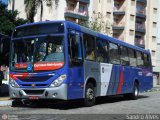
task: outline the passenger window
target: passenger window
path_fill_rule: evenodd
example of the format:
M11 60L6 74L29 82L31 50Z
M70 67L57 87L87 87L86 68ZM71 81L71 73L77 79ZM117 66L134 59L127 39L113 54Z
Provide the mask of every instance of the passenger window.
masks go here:
M113 43L109 43L109 48L110 58L110 62L114 64L120 64L120 57L119 52L118 45L117 45Z
M69 57L70 64L74 65L78 65L82 64L82 47L81 42L82 40L80 36L80 33L73 30L70 30L69 33L68 49L69 54L68 58Z
M109 61L108 48L108 42L104 40L97 38L96 41L96 54L97 52L96 57L96 61L101 62L108 63Z
M93 61L95 60L95 49L94 51L95 45L95 41L94 37L86 34L85 33L83 37L84 41L84 49L85 59Z
M144 65L146 68L150 68L151 66L150 59L149 55L145 54L144 55Z
M129 60L128 53L128 49L126 47L122 46L120 46L121 54L121 58L120 56L121 62L121 64L127 66L129 65Z
M137 66L136 55L134 50L132 49L128 49L129 54L130 66L135 66L133 67Z
M144 65L143 61L143 57L141 52L137 51L136 53L137 59L137 65L139 66L143 66Z

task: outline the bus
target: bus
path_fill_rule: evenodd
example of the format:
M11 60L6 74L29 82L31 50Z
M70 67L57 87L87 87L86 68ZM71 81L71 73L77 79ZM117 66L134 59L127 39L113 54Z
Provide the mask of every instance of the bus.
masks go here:
M16 99L37 100L47 99L54 100L66 100L83 99L84 105L87 106L94 106L96 97L112 95L123 95L133 99L137 99L139 93L151 89L153 85L153 80L151 59L150 52L139 47L131 45L122 41L91 30L72 22L66 21L47 21L27 24L16 27L13 33L11 41L10 64L10 98Z

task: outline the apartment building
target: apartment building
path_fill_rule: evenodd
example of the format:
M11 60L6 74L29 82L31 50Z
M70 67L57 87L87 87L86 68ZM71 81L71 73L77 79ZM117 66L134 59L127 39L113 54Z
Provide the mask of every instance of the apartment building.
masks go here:
M158 13L158 0L93 0L93 6L95 6L91 9L96 12L101 12L105 17L106 15L106 19L110 19L109 22L111 22L112 26L112 36L121 40L148 50L149 49L151 53L152 57L153 70L155 74L155 75L159 72L155 69L158 67L157 60L157 50L157 25L158 17L157 19Z
M88 8L90 3L90 0L54 0L53 3L52 8L50 4L51 3L43 2L43 10L42 21L51 20L69 20L77 23L81 23L89 20ZM23 18L27 18L26 17L25 9L24 0L11 0L8 4L8 9L13 9L13 8L19 11L19 17ZM34 20L35 22L40 21L40 14L41 10L39 6L39 10L38 8L37 13L35 16Z
M156 57L156 64L157 62L155 69L156 74L157 72L157 79L158 77L157 84L159 84L160 86L160 27L156 27L158 28L157 33L157 44ZM160 6L159 8L160 4L160 0L158 0L157 6L158 4L158 8L157 12L160 13ZM160 26L160 15L158 15L158 19L157 26Z

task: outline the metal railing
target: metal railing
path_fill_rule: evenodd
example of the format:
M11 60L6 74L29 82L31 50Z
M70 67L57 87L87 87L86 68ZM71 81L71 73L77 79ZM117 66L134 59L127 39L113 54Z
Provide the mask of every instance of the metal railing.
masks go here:
M123 7L115 6L114 7L114 12L119 11L125 11L126 9L126 7L122 6Z
M65 12L72 13L85 16L88 16L88 11L86 10L83 11L79 9L74 9L74 10L67 7L65 10Z
M113 26L121 27L125 26L125 22L115 22L114 21Z
M145 30L145 24L143 24L135 23L135 28L138 29Z

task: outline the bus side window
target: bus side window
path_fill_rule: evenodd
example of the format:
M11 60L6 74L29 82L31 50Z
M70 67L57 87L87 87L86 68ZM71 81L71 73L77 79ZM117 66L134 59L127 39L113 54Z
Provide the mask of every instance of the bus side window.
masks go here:
M108 42L99 38L97 38L96 41L96 61L101 62L108 63L109 61L109 57L108 52L109 54L108 49Z
M128 51L127 47L121 46L120 45L121 54L121 58L120 56L121 62L121 64L127 66L129 65L129 60Z
M110 62L114 64L120 64L120 60L119 49L118 45L113 43L109 43L109 52L110 58Z
M146 68L150 68L151 67L149 55L145 54L144 55L144 65Z
M81 40L82 40L80 35L81 34L73 30L70 30L69 33L68 46L69 44L68 48L69 56L68 55L69 59L70 65L73 66L81 65L82 63L82 49Z
M137 59L137 66L139 66L140 67L144 65L143 61L144 63L143 58L143 57L141 52L137 51L136 53Z
M90 35L84 34L83 38L84 40L84 52L85 56L84 54L85 59L93 61L95 60L95 48L94 50L95 45L95 41L94 37Z
M132 66L136 67L137 66L136 55L134 50L129 48L128 50L129 54L130 66Z

